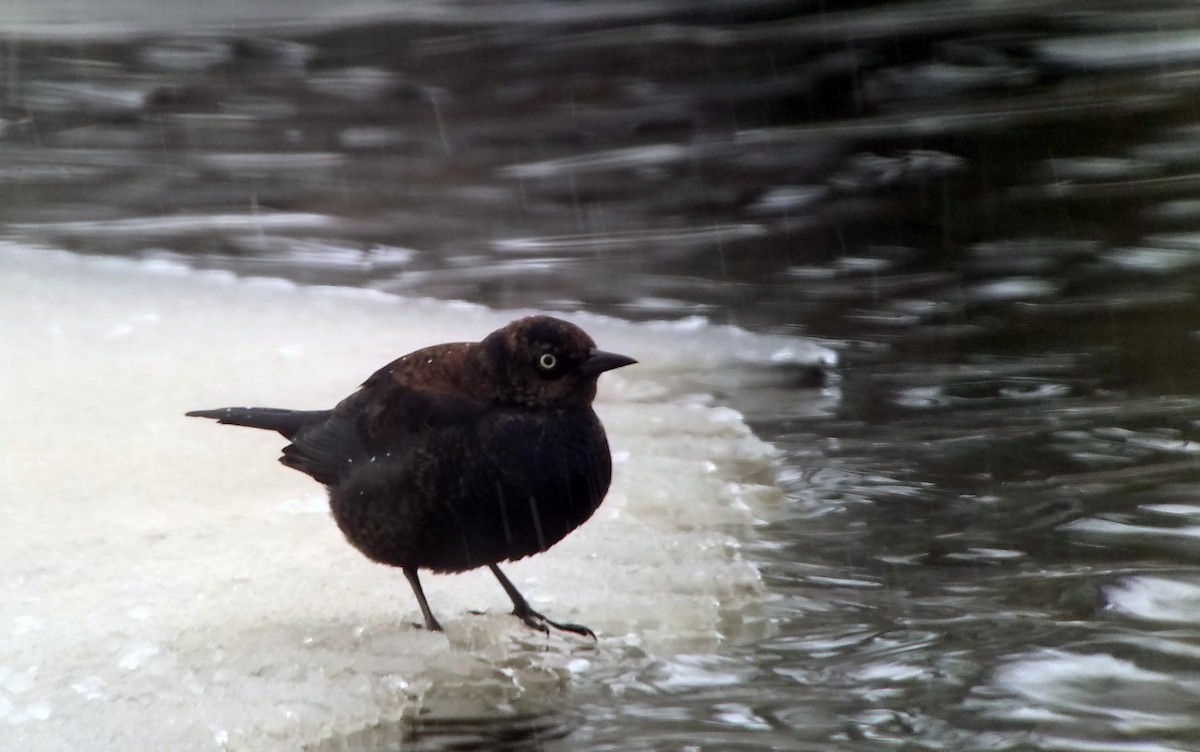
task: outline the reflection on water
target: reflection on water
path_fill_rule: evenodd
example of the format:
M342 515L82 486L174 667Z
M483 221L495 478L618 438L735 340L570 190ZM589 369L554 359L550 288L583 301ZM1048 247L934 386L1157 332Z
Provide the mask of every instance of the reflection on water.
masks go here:
M837 402L824 415L796 414L783 390L721 395L782 448L791 509L752 544L775 594L776 633L696 656L626 657L612 675L577 689L574 715L499 723L422 726L346 742L361 749L394 746L402 733L419 749L1188 749L1200 744L1192 710L1197 702L1197 450L1200 441L1200 348L1198 340L1200 12L1189 2L949 2L711 5L697 15L660 3L625 25L597 9L567 18L564 3L529 3L517 24L446 12L433 21L144 39L4 40L0 216L7 234L81 250L183 260L194 265L522 307L597 310L639 320L697 315L760 329L819 336L843 351Z

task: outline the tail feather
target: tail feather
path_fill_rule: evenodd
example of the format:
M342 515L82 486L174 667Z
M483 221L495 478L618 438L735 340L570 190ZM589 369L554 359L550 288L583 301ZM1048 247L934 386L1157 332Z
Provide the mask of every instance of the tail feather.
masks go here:
M216 409L188 411L185 416L215 419L222 424L251 427L276 431L286 438L290 440L305 426L315 422L322 421L328 417L330 411L305 411L274 408L248 407L230 407Z

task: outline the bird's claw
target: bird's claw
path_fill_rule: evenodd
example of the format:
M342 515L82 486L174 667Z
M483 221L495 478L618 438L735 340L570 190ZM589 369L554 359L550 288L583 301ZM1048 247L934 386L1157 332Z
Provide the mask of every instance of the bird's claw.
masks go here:
M551 627L561 631L568 632L596 640L596 635L591 629L581 624L557 622L532 609L522 611L514 610L513 614L519 618L528 626L548 635Z

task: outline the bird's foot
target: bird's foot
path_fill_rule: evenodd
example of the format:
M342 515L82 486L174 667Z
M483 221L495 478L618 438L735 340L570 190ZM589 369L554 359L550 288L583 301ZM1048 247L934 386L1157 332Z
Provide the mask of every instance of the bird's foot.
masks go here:
M584 636L596 640L596 636L591 629L581 624L557 622L530 608L514 610L513 615L518 617L528 626L549 635L549 628L552 627L558 630Z
M424 624L413 622L412 626L417 629L434 632L444 632L444 629L438 624L431 626Z
M444 632L443 628L437 620L431 618L423 623L419 622L410 622L411 626L416 629L422 629L433 632Z

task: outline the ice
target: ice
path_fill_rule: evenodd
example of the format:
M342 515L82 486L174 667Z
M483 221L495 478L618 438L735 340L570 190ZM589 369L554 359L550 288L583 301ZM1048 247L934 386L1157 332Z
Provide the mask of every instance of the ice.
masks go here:
M280 437L183 417L187 409L249 404L310 408L332 405L388 359L430 343L478 338L520 314L467 305L179 271L179 265L78 257L59 251L0 244L0 520L0 750L292 750L370 733L406 717L458 718L527 713L553 705L632 651L668 656L706 651L765 630L760 574L740 556L740 539L779 502L771 447L755 438L736 411L713 405L695 371L749 373L778 359L829 359L828 352L800 341L761 337L699 323L635 325L592 316L574 316L605 348L638 357L641 365L604 376L598 405L617 458L612 492L593 520L545 554L509 566L508 573L535 606L555 618L589 624L598 642L533 632L508 615L508 600L488 572L425 577L426 594L447 632L426 633L408 585L396 570L370 563L341 540L314 482L277 464Z

